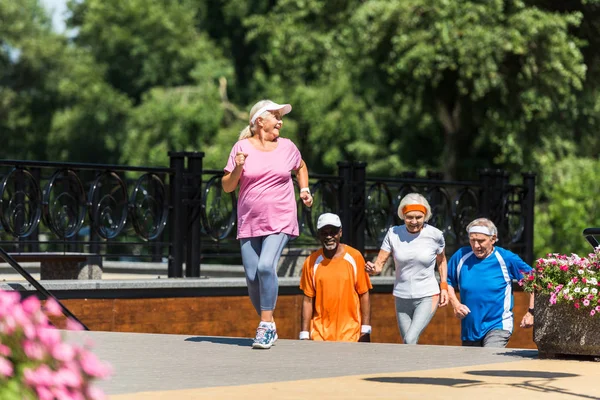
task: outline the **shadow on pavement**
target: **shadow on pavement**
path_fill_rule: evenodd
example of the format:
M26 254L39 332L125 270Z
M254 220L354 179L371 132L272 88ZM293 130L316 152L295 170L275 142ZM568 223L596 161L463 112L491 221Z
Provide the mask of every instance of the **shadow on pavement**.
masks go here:
M554 372L542 371L520 370L476 370L474 371L464 371L465 374L480 376L503 377L529 378L546 379L567 378L580 376L577 374Z
M539 358L537 349L536 350L520 349L522 350L518 350L504 351L500 353L496 353L495 355L504 356L515 357L519 357L531 359L537 359Z
M236 338L218 337L202 336L197 337L191 337L184 340L187 342L206 342L210 343L232 345L246 347L251 347L252 343L253 343L253 339L247 338Z
M471 385L483 383L481 381L464 379L446 378L436 378L414 377L375 377L373 378L365 378L364 380L373 382L386 383L409 384L437 385L446 386Z

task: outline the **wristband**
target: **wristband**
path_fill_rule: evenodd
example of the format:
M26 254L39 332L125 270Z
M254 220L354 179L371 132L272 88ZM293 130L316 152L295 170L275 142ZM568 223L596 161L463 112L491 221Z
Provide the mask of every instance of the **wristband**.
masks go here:
M301 331L299 335L299 339L301 340L310 339L310 335L308 331Z
M528 312L532 315L534 315L534 308L528 308Z
M366 334L366 333L370 334L372 330L372 329L371 325L361 325L361 334Z
M439 284L441 290L448 290L448 283L446 282L440 282L440 286Z
M310 196L311 192L310 189L307 187L302 188L300 189L300 193L305 192L307 192Z

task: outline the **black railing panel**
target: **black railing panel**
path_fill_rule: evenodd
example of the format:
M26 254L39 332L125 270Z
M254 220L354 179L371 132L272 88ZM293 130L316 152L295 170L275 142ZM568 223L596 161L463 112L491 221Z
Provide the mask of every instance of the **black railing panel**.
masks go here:
M236 239L237 192L225 193L221 185L223 170L202 169L203 152L172 152L169 168L141 167L111 165L17 161L11 160L0 161L0 224L2 228L0 244L13 251L22 252L74 251L89 252L113 259L131 257L156 261L168 257L168 277L199 276L201 263L241 263L239 245ZM396 178L367 176L365 162L339 162L337 175L311 174L309 183L314 200L312 208L305 207L300 199L297 203L300 236L289 242L288 247L295 249L316 249L319 245L316 239L316 223L320 213L331 212L339 214L343 224L342 240L366 254L377 252L389 227L402 223L396 213L401 198L412 191L423 194L430 203L433 216L429 223L444 231L448 254L469 243L465 227L476 217L487 217L495 222L499 230L500 245L516 252L529 262L533 261L533 210L535 190L535 175L523 173L523 185L511 185L507 173L496 170L483 170L478 181L444 181L439 174L431 173L425 178L418 178L415 172L406 172ZM296 195L299 199L299 187L294 179Z

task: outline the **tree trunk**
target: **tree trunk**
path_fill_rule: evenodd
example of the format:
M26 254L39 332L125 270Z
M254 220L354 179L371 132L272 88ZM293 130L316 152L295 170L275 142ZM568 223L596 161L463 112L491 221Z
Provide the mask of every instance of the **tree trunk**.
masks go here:
M444 171L444 178L447 180L455 180L457 176L457 167L459 152L459 147L458 143L459 137L461 113L460 101L455 101L453 107L437 99L436 104L438 119L442 125L444 130L444 148L441 165Z

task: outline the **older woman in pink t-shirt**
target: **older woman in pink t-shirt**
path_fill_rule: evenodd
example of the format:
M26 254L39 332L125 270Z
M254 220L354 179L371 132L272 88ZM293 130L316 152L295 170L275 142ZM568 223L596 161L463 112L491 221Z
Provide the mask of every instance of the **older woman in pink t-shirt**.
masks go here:
M249 124L241 133L238 142L232 147L222 182L223 189L227 192L232 192L240 185L237 210L238 216L238 226L237 237L240 241L242 258L251 301L261 319L252 348L269 349L277 339L276 327L273 318L278 292L277 265L282 252L290 237L297 237L299 233L296 202L291 172L295 172L300 186L300 196L304 204L310 208L313 200L308 185L308 170L298 149L292 141L278 136L283 123L282 117L291 111L291 104L280 105L268 100L261 100L251 108Z

